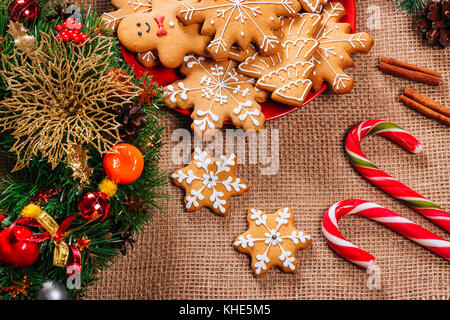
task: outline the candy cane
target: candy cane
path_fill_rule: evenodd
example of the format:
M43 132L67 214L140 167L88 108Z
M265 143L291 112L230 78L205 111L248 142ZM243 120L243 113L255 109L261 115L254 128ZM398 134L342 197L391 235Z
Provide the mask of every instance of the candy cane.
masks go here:
M372 290L381 288L380 274L380 270L376 263L375 257L369 253L359 248L345 239L340 232L338 228L338 221L344 216L353 214L362 216L378 222L415 242L432 251L445 259L450 260L450 242L443 239L413 222L377 204L361 200L351 199L336 203L329 208L325 214L322 223L322 231L326 240L333 250L346 259L355 264L367 270L369 277L366 284L368 288Z
M450 214L431 201L381 170L366 158L360 147L361 140L368 134L375 134L383 136L395 142L409 151L413 153L418 153L422 151L422 146L420 142L409 133L396 125L382 120L369 120L361 123L353 128L348 135L346 141L346 151L353 166L365 177L371 182L387 193L396 198L403 201L413 209L423 215L450 233Z

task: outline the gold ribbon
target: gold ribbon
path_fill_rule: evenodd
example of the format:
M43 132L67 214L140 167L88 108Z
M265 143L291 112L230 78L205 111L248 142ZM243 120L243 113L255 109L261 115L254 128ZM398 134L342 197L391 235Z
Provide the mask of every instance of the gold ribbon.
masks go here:
M57 234L59 227L58 223L46 212L41 209L38 205L33 204L29 204L23 209L21 213L23 217L35 219L51 236L54 242L55 247L54 251L53 262L54 265L60 267L65 267L69 256L70 252L68 244L64 240L65 236L61 239L55 239L55 235Z

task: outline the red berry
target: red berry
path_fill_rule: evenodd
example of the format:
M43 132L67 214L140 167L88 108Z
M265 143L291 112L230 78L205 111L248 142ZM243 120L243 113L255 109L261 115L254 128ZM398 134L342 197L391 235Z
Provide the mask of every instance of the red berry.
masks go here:
M79 34L80 32L80 30L76 29L72 29L72 32L75 34Z
M4 221L3 220L5 219L5 216L1 214L0 215L0 223Z
M63 30L63 26L61 25L56 25L55 28L57 31L62 31Z
M66 34L65 33L62 37L63 41L67 42L70 41L70 36Z
M77 27L78 27L79 30L83 29L83 27L84 27L82 23L78 23Z
M85 42L88 38L88 36L86 34L82 33L80 33L80 38L82 42Z
M68 25L67 22L64 22L62 25L64 29L67 29Z
M72 39L75 43L79 44L81 39L80 40L80 36L79 35L75 35L77 36L72 37Z
M15 265L20 268L25 268L30 266L38 259L40 252L40 248L38 244L26 240L32 237L31 231L25 227L15 225L14 227L10 227L0 232L0 258L2 262L11 265Z
M57 34L55 38L58 40L61 40L62 37L61 34L58 34L58 36Z

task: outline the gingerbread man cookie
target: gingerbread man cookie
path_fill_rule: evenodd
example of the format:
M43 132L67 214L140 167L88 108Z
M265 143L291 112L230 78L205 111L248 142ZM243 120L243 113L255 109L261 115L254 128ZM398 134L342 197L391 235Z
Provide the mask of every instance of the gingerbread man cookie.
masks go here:
M314 64L311 59L318 46L318 42L313 38L320 25L321 16L317 14L304 13L298 14L293 18L287 17L281 19L282 23L280 38L281 45L276 55L267 57L257 53L247 59L239 65L238 71L243 74L258 78L256 85L259 88L273 93L271 99L286 104L300 107L303 103L312 86L312 81L308 79L314 70Z
M297 273L298 269L298 261L295 255L298 250L306 248L312 241L310 235L296 229L294 225L294 220L291 208L283 208L271 214L264 213L260 210L254 209L249 209L247 219L249 227L245 233L238 235L232 246L238 251L250 255L251 259L251 265L255 276L258 277L268 272L271 267L278 266L285 272Z
M231 46L235 43L245 50L252 41L260 48L261 53L268 55L274 54L279 45L279 39L273 34L273 30L278 30L281 26L278 16L293 16L300 10L300 5L297 0L187 0L179 8L179 12L178 16L184 24L188 24L203 23L202 34L207 35L215 35L214 40L208 45L208 51L215 60L220 61L228 58Z
M349 54L358 52L367 53L370 51L373 45L373 39L368 33L362 33L350 34L351 27L348 23L337 23L346 13L345 9L341 3L337 2L330 2L323 9L321 25L319 30L316 36L316 40L320 43L313 58L316 67L311 78L313 82L313 91L319 91L324 81L328 82L332 87L335 93L341 94L348 93L353 89L354 79L343 71L344 68L354 67L354 63Z
M257 131L263 127L265 117L259 104L267 100L267 93L254 87L255 80L237 73L237 62L230 60L226 60L218 62L204 57L190 55L185 57L185 60L180 70L182 74L186 75L185 79L175 82L165 88L166 94L165 102L171 107L178 107L182 109L194 108L191 116L193 120L192 129L201 137L212 136L217 128L222 128L224 120L231 120L234 126L248 130L253 130Z
M222 216L227 216L230 208L229 201L230 197L242 194L249 189L246 183L235 175L235 170L237 166L236 156L233 154L219 158L210 157L207 153L196 148L189 165L174 172L172 176L174 183L186 191L186 196L184 200L187 211L191 212L203 207L208 207L214 212Z
M136 53L149 54L146 58L151 59L150 52L152 50L154 57L156 52L161 64L169 68L175 68L180 66L186 54L191 53L200 55L204 53L207 46L212 37L200 35L200 25L183 26L178 20L176 16L176 10L183 1L171 0L167 1L161 0L152 0L153 7L150 13L136 13L123 19L117 30L119 41L129 50ZM142 61L145 65L144 57L141 55Z
M118 26L120 24L121 20L128 16L137 12L151 12L152 8L151 0L111 0L111 5L117 10L112 12L104 13L101 17L105 24L107 28L115 30Z

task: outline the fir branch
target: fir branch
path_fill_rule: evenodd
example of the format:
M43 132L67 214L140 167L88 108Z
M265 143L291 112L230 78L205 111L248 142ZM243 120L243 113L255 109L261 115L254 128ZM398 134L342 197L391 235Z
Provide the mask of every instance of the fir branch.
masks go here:
M90 248L82 251L82 268L81 289L67 290L70 299L80 299L85 295L87 287L96 281L100 272L112 264L114 256L123 251L127 242L126 235L142 231L146 222L161 208L158 199L167 198L161 190L167 181L166 175L159 168L161 140L164 128L159 125L159 110L162 105L163 93L162 89L157 89L157 95L151 99L151 104L142 106L148 114L145 128L141 130L137 139L132 143L143 152L145 164L141 177L133 184L120 186L116 195L110 199L111 209L110 217L102 222L85 225L85 220L77 219L71 224L70 230L82 227L74 232L65 240L70 244L75 244L75 240L84 236L91 241ZM40 152L33 159L28 167L13 175L9 174L0 183L0 209L7 212L7 217L0 225L0 231L9 226L19 218L22 209L39 190L50 188L61 189L61 192L50 198L48 204L41 204L42 209L52 215L59 224L66 218L77 213L78 202L86 192L97 189L97 185L104 177L102 165L102 155L92 146L88 151L89 157L88 164L94 170L90 185L82 189L79 179L72 178L72 171L67 163L63 161L53 169ZM49 279L66 284L67 276L65 268L53 267L54 242L50 239L42 242L39 259L34 265L26 269L19 269L9 266L0 266L0 287L7 287L15 279L19 279L26 274L29 281L33 283L27 290L28 296L17 295L16 299L33 299L43 282ZM121 68L131 75L132 71L121 58L118 42L114 39L111 57L105 61L108 68ZM50 32L59 21L46 22L45 16L49 12L44 12L35 27L29 31L40 41L40 32ZM100 30L101 19L89 9L87 13L83 11L85 30ZM131 196L141 199L144 209L136 214L128 211L127 202ZM14 143L14 138L7 134L1 134L0 139L0 146L8 150ZM9 54L14 50L11 37L2 48L10 48ZM10 299L12 295L0 291L0 299ZM0 5L0 35L2 31L1 23L5 17ZM17 161L17 156L9 152L12 161ZM136 86L142 86L142 81L134 79ZM9 93L0 90L0 99ZM113 37L111 33L105 32L102 36ZM44 230L32 228L36 234ZM42 0L48 3L52 1Z
M412 15L417 14L420 10L420 9L424 8L428 1L426 0L394 0L397 5L397 9L400 11L406 11L408 15Z

